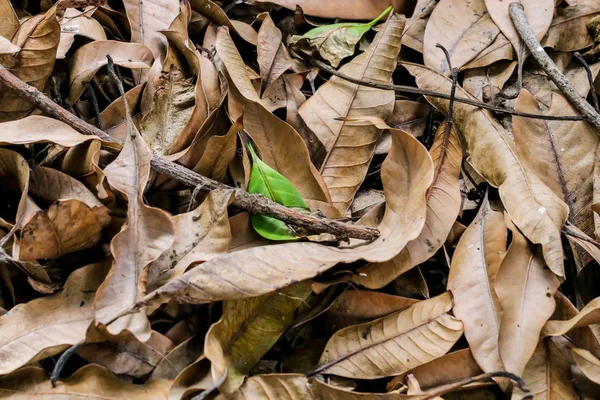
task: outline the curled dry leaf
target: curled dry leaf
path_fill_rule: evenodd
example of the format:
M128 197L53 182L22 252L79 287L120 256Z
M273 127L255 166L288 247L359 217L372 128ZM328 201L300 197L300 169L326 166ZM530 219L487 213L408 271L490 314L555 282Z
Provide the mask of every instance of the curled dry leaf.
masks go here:
M392 148L382 167L381 171L387 203L384 219L378 227L381 233L379 238L368 244L346 248L337 248L314 243L289 243L270 246L252 247L213 259L187 272L180 277L147 296L145 302L160 302L175 298L198 303L256 296L277 290L295 282L311 278L338 263L347 263L362 259L374 262L380 262L391 259L412 239L417 237L425 221L425 193L432 180L433 172L432 162L425 148L412 136L398 131L395 135Z
M571 330L577 328L600 323L600 298L596 298L588 303L578 314L571 318L563 321L557 320L550 320L543 326L542 335L545 336L559 336L565 334Z
M534 354L542 328L554 311L556 303L553 297L559 286L559 280L546 266L538 248L530 243L511 223L509 227L513 235L513 240L496 276L495 287L503 312L500 324L499 345L500 356L504 364L505 369L520 376L530 358Z
M357 275L353 276L352 281L372 289L380 288L388 284L402 274L432 257L441 247L448 236L460 211L461 203L461 195L459 187L459 180L462 158L462 148L455 128L447 126L446 122L439 125L430 153L434 163L434 180L427 192L426 200L427 210L426 222L418 238L409 242L399 255L384 263L369 265L361 269Z
M464 323L465 335L474 357L484 372L489 372L499 371L504 369L498 348L498 344L502 311L494 286L496 275L506 252L507 231L502 213L492 210L486 195L482 203L478 214L460 238L453 256L448 279L448 289L452 292L454 299L453 314Z
M590 352L584 349L576 348L575 347L570 349L574 360L578 367L582 370L586 377L595 383L600 385L600 360L597 358Z
M568 214L568 206L526 165L521 163L517 155L516 149L508 133L488 111L457 103L454 106L454 121L464 137L470 163L481 176L491 185L498 188L503 204L512 220L531 242L542 245L545 262L557 276L564 276L563 253L560 233ZM418 87L445 93L450 93L451 82L440 74L416 64L402 63L416 79ZM444 112L448 111L449 101L440 99L428 98L430 103ZM458 86L457 96L475 99Z
M80 97L84 90L86 83L90 81L99 69L108 63L107 54L112 57L115 65L133 69L146 69L152 67L153 56L151 51L146 46L134 43L129 43L108 40L104 41L95 41L81 47L76 51L71 59L69 74L69 96L68 101L72 104Z
M225 301L223 305L223 315L219 321L212 325L206 336L204 352L207 358L211 360L212 374L214 381L225 373L227 377L220 387L221 392L230 393L236 391L242 384L245 377L250 371L271 348L285 330L293 321L296 309L311 293L310 284L306 282L301 282L267 295L245 299Z
M289 125L268 111L264 106L250 79L245 65L227 30L220 27L217 34L216 50L224 64L231 84L229 96L236 96L244 106L243 110L235 115L230 111L230 117L237 121L243 112L243 123L245 131L249 133L260 152L261 158L265 163L276 170L288 179L298 190L305 199L328 201L328 195L324 192L320 182L320 177L310 162L307 148L299 134Z
M105 170L106 177L110 185L125 196L128 202L127 221L120 231L111 241L111 250L114 260L111 271L99 289L95 301L95 320L97 324L106 325L109 333L115 335L126 329L137 337L143 343L149 338L150 332L149 322L143 310L133 314L121 316L121 313L128 311L142 298L145 288L143 278L147 266L174 243L174 227L168 214L161 209L150 207L144 204L143 193L149 178L151 154L146 144L136 131L132 131L136 136L129 135L123 148L119 155ZM135 129L132 125L129 129Z
M142 2L135 0L124 0L123 3L125 7L131 30L131 41L147 46L150 48L157 47L156 41L164 40L159 31L169 28L172 21L176 18L180 11L180 2L177 0L145 0Z
M559 342L555 342L555 339L543 339L538 344L532 357L527 364L523 373L522 377L530 391L529 393L524 393L516 389L513 398L519 399L526 395L532 395L536 398L563 399L578 399L580 398L571 383L571 362L565 356L563 352L568 350L564 349L564 344Z
M67 348L85 339L87 331L94 318L93 302L96 290L108 272L109 263L104 262L87 266L74 271L69 277L62 291L58 294L37 299L25 304L18 305L0 318L0 374L7 374L32 361L39 360L58 354ZM0 383L0 387L6 388L5 381Z
M364 180L378 140L381 135L381 129L371 124L346 123L339 118L377 117L385 120L392 113L394 106L394 92L357 85L334 76L317 90L299 109L299 115L324 145L327 154L320 168L321 173L332 197L332 202L342 214L346 213L360 185ZM366 51L341 68L340 72L358 79L365 79L378 82L390 83L400 49L401 33L405 23L404 16L394 14L388 20Z
M4 377L0 378L0 395L5 394L13 398L46 399L50 396L58 396L66 399L81 400L89 398L94 394L101 394L103 399L112 399L116 400L125 398L135 400L165 400L170 382L165 380L151 382L141 385L124 382L102 367L93 364L82 367L70 377L57 383L56 387L52 386L49 378L43 369L31 367L22 369Z
M60 27L56 15L56 7L52 7L44 14L37 15L28 19L22 23L12 37L11 42L21 49L16 57L0 55L0 65L10 68L12 73L25 82L41 90L45 90L46 82L53 70L56 52L60 37ZM26 117L33 109L32 104L16 95L13 91L3 90L0 94L0 122L8 121ZM7 16L2 16L2 25L7 27L7 30L11 30L10 23L4 22L11 20L12 14Z
M101 40L108 40L102 26L97 20L92 17L92 12L88 11L80 11L74 8L67 8L63 16L60 21L61 32L60 37L60 42L57 50L56 59L64 59L67 53L75 41L75 36L81 36L91 40L103 41Z
M372 379L401 374L417 366L443 355L450 349L463 333L463 324L448 313L452 307L452 297L449 292L437 297L419 302L407 309L369 323L351 326L335 333L329 340L317 367L317 372L359 379ZM433 335L437 338L434 344L430 339Z
M441 0L432 12L425 29L423 54L425 65L446 76L450 76L451 72L448 66L444 52L436 47L438 43L448 49L453 67L460 68L471 60L490 45L498 37L499 30L488 14L484 0L465 1L461 0Z

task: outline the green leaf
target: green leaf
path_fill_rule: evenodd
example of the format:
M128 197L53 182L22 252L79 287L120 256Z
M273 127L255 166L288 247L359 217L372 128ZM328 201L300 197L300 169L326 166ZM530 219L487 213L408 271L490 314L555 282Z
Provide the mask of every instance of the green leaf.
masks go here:
M296 188L283 176L263 162L258 156L250 143L248 148L252 157L253 163L248 190L251 193L256 193L261 194L269 199L285 206L305 210L309 210L308 206ZM294 240L299 237L282 221L262 215L251 215L251 222L255 230L262 236L270 240L282 241L283 240Z
M306 50L315 50L334 67L338 66L343 58L353 55L355 47L365 33L369 30L392 10L392 6L389 6L376 18L372 21L367 23L353 23L349 22L339 23L317 27L307 32L303 36L295 35L290 39L290 45Z

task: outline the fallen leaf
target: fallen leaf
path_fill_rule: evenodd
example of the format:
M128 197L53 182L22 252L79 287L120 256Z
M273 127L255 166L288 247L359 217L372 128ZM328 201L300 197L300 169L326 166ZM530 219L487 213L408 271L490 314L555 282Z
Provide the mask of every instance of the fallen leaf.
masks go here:
M276 292L263 296L246 299L225 301L223 305L223 315L219 321L212 326L206 336L205 349L205 355L212 363L212 374L214 380L226 373L227 377L219 387L222 392L229 393L236 391L242 384L245 377L250 371L275 343L288 326L292 323L296 309L306 298L312 292L309 283L301 282Z
M454 299L453 314L464 323L465 335L474 358L484 372L492 372L504 370L498 347L502 309L494 287L496 275L506 253L507 231L502 213L492 210L486 196L475 219L462 235L457 245L453 255L448 278L448 289L452 292Z
M425 29L423 54L425 66L430 68L446 76L450 76L451 72L448 66L444 52L436 47L438 43L444 46L449 52L452 66L456 68L462 67L490 45L498 37L499 29L489 16L484 0L475 0L468 2L460 0L441 0L432 12Z
M271 84L292 66L292 60L282 42L282 33L275 25L270 16L267 14L261 25L257 39L257 57L260 69L260 73L262 82L262 87L265 88Z
M90 11L81 12L73 8L67 8L60 20L61 34L56 56L56 59L64 59L73 44L75 40L75 36L80 36L92 40L102 41L107 39L106 35L102 26L97 20L93 18Z
M40 90L45 90L46 82L53 70L56 52L60 37L60 28L56 15L56 7L52 7L44 14L40 14L30 18L23 22L11 38L11 42L21 49L14 59L14 66L11 62L5 67L10 67L11 72L17 77ZM14 91L4 90L0 94L0 122L10 121L22 118L29 114L34 108L31 103L19 97ZM11 23L7 24L3 22L2 25L7 27L7 31L12 30ZM5 58L9 56L0 56L0 64L6 63ZM10 15L6 18L10 21L12 16Z
M541 43L543 47L550 47L557 51L570 51L579 50L589 46L593 43L593 39L590 35L586 26L589 21L600 12L600 0L577 0L576 4L565 7L556 7L556 15L553 19L546 35Z
M499 93L501 92L505 84L511 77L517 65L517 61L500 61L489 66L470 69L465 71L463 83L463 88L473 96L484 102L495 102Z
M162 210L144 205L143 192L149 178L151 154L146 144L136 131L131 131L135 136L129 135L121 153L105 170L106 177L110 185L128 199L127 221L120 231L111 241L111 250L114 260L111 270L103 284L99 287L95 302L95 322L106 326L108 333L115 335L124 330L129 330L139 341L144 342L149 338L150 332L149 322L143 310L133 314L121 316L121 313L127 311L140 300L145 290L145 285L141 278L150 263L158 258L166 249L170 248L174 240L174 228L168 214ZM136 129L132 125L129 129Z
M19 368L32 361L40 360L58 354L69 347L84 340L88 329L94 318L93 302L96 290L108 272L109 263L105 262L87 266L74 271L69 277L61 293L41 298L13 307L8 314L0 316L0 322L2 329L0 335L0 374L7 374ZM0 381L0 387L6 387L4 382Z
M458 129L464 136L466 148L470 155L468 159L470 163L483 178L491 185L498 188L503 204L515 225L534 243L542 245L545 262L556 275L563 276L563 252L560 232L567 218L568 206L556 196L530 168L519 161L514 144L506 131L488 111L475 108L455 102L454 107L454 120ZM405 63L404 65L415 77L420 88L450 93L451 82L446 78L429 69L413 64ZM448 112L448 101L428 97L430 103L444 112ZM456 95L468 98L475 99L458 86Z
M600 384L600 360L597 358L590 352L584 349L576 348L575 347L570 349L574 360L578 367L582 370L586 377L595 383Z
M554 297L559 285L558 279L546 266L538 248L530 243L515 227L508 225L514 238L496 276L495 289L503 311L500 323L499 340L499 351L506 370L520 376L534 353L543 327L554 311L556 304Z
M110 40L104 41L94 41L79 48L74 54L71 59L69 73L69 96L68 100L70 104L75 103L84 91L85 84L90 81L99 69L108 63L107 54L112 57L115 65L133 69L144 69L152 67L153 56L151 52L146 46L134 43L119 42Z
M588 303L587 305L580 310L578 314L571 318L563 321L555 320L547 321L543 327L542 334L544 336L559 336L565 334L573 329L590 325L600 323L600 298L596 298Z
M0 16L5 23L1 24L0 29L0 36L1 36L9 40L12 38L17 31L20 25L18 18L12 5L10 0L0 0Z
M253 2L260 3L266 2L273 3L293 11L296 9L296 5L300 6L306 15L327 18L335 18L349 20L370 20L376 17L390 4L390 0L332 0L326 3L318 0L252 0ZM397 8L396 12L401 12Z
M408 309L368 323L352 326L337 332L329 339L316 371L322 373L360 379L372 379L400 374L426 362L441 356L449 350L463 333L463 324L448 313L452 307L452 297L448 292L437 297L417 303ZM432 334L439 338L435 343L428 339Z
M157 45L154 41L164 39L159 33L159 31L169 28L170 24L180 12L180 2L176 0L145 0L141 2L133 0L124 0L123 2L127 15L131 29L131 41L145 45L151 48Z
M327 312L332 315L336 316L349 317L360 319L373 319L383 317L396 311L404 309L418 302L420 300L399 296L389 295L389 294L363 290L356 290L350 289L343 292L336 300Z
M332 197L332 203L344 214L350 206L355 194L366 175L369 163L373 157L376 143L382 131L374 125L366 125L349 124L338 119L349 117L372 117L387 118L394 109L394 92L357 85L332 76L329 81L321 86L299 109L300 116L323 144L328 153L320 168L321 173ZM396 66L396 58L400 50L401 32L405 22L405 18L396 14L390 17L382 29L377 35L366 52L356 57L349 63L340 68L340 72L358 79L367 79L378 82L391 83L392 73Z

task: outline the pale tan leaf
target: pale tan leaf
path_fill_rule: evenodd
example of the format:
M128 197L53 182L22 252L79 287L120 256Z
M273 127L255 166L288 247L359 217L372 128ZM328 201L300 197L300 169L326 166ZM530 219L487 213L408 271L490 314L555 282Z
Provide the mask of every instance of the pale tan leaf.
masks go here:
M486 67L500 60L513 60L515 57L515 52L513 46L503 33L501 31L494 41L471 61L461 68L463 70L474 68Z
M329 195L323 190L322 179L311 164L306 146L298 133L289 125L275 116L266 109L253 86L244 63L228 32L225 28L219 28L217 35L216 49L226 68L230 83L230 91L229 96L238 99L238 104L243 104L245 108L232 114L230 106L230 116L235 122L243 115L244 128L249 134L258 148L261 159L288 179L298 190L305 199L328 201Z
M238 134L242 129L242 125L236 122L230 128L226 134L222 136L213 136L207 140L206 147L200 159L193 170L203 175L222 182L226 176L228 167L234 159L236 152L237 140Z
M463 234L456 247L451 263L447 286L454 296L454 304L453 314L464 323L465 335L474 357L484 372L494 372L504 369L498 348L498 344L502 311L494 286L496 275L506 252L507 231L502 213L492 210L487 197L482 202L478 214Z
M10 1L11 0L0 0L0 19L1 17L3 22L0 26L0 35L10 41L19 28L19 21L17 16Z
M500 356L507 371L521 375L527 363L533 354L538 343L542 328L554 311L556 303L553 297L559 286L559 280L546 266L538 248L530 243L514 226L509 226L513 235L513 240L496 276L495 287L503 312L500 324L499 341Z
M112 57L115 65L133 69L146 69L152 67L153 56L151 51L146 46L134 43L119 42L110 40L103 41L95 41L81 47L75 52L70 60L69 81L69 96L68 101L72 104L80 97L84 90L85 84L91 80L97 71L108 63L107 54Z
M105 169L106 178L112 187L122 193L128 199L127 222L111 242L111 250L114 260L111 271L99 289L95 301L95 320L97 324L107 325L108 332L115 335L126 329L135 335L137 339L143 342L149 338L150 332L149 322L143 310L134 314L120 316L122 312L127 311L139 301L145 291L145 282L141 279L147 266L171 246L174 240L174 228L169 216L165 211L145 205L143 198L144 189L149 179L151 154L146 144L137 132L131 132L137 136L129 135L119 156Z
M360 270L358 274L353 277L353 281L371 289L380 288L386 285L403 273L431 258L443 245L459 213L462 200L458 181L460 174L462 159L462 150L456 129L452 127L448 132L446 123L442 123L438 129L430 151L434 164L434 180L427 193L427 215L425 224L418 238L409 242L399 255L384 263L368 265Z
M567 219L568 207L560 198L555 195L529 167L522 164L518 159L515 146L508 133L488 111L457 103L454 106L454 120L459 130L463 133L470 162L477 172L493 186L498 187L501 199L512 220L532 243L542 244L544 258L547 264L556 275L563 276L563 252L561 240L561 229ZM451 84L449 80L433 71L416 64L405 63L406 67L415 77L420 88L446 93L450 93ZM428 98L429 102L444 112L448 111L448 100ZM475 99L458 86L457 96Z
M517 61L500 61L490 66L470 69L465 72L463 83L464 89L481 101L494 103L498 95L502 90L506 82L512 75L517 65Z
M34 360L39 360L52 356L85 339L87 330L94 318L93 302L96 290L101 283L109 268L110 263L105 262L87 266L74 271L68 278L63 290L58 294L33 300L27 303L16 306L8 313L0 317L0 368L0 374L6 374ZM0 387L6 387L1 382Z
M180 12L180 3L176 0L146 0L142 1L132 0L124 0L123 3L125 7L131 30L131 41L145 45L149 47L157 45L152 41L163 38L158 31L167 29Z
M330 0L326 2L318 0L268 0L269 3L273 3L281 6L293 11L296 9L296 5L300 5L304 13L308 15L326 18L335 18L351 20L371 20L378 16L384 9L390 5L390 0ZM251 0L257 3L267 2L267 0Z
M556 7L556 15L553 19L546 35L541 43L543 47L550 47L557 51L573 51L582 49L593 44L593 38L591 37L587 28L587 23L600 12L600 0L577 0L575 4L568 7Z
M262 87L265 88L271 84L287 70L292 66L292 62L287 50L282 43L282 33L274 24L268 13L261 25L258 33L257 56L260 69L260 73L262 81Z
M392 113L394 106L394 92L357 85L334 76L317 90L299 109L299 114L310 129L314 132L326 149L327 154L320 168L321 173L332 197L332 202L344 215L350 206L355 194L365 177L378 140L382 132L377 126L350 124L338 118L378 117L384 120ZM341 67L339 71L354 78L386 83L390 83L400 49L401 33L405 23L404 16L394 14L388 20L366 51L355 58L349 63Z
M100 366L91 364L84 366L67 379L58 382L56 387L52 386L49 378L43 369L30 367L22 369L4 377L0 378L0 397L15 399L39 399L58 398L72 400L84 400L92 398L112 399L117 400L123 399L140 400L165 400L170 382L165 380L157 381L140 385L124 382Z
M600 385L600 360L597 358L590 352L584 349L576 348L575 347L570 349L574 360L579 368L583 371L587 378Z
M526 48L514 26L509 13L509 1L497 0L485 0L485 4L490 15L494 22L500 29L513 46L517 53L519 58L523 57ZM523 5L524 11L531 28L538 40L542 40L549 28L552 21L554 10L554 0L519 0L519 3Z
M437 297L419 302L408 309L371 322L349 327L336 332L329 340L316 370L322 373L361 379L372 379L401 374L417 366L441 356L449 350L463 333L463 324L448 313L452 307L452 296L448 292ZM435 336L435 341L430 340Z
M12 43L7 39L1 36L0 37L0 56L5 55L11 55L14 57L21 49L20 47Z
M52 7L44 14L37 15L24 21L11 39L12 43L21 49L16 57L0 55L0 64L7 64L3 67L10 67L10 71L17 77L40 90L45 90L46 82L53 70L56 52L60 37L60 27L56 15L56 7ZM0 94L0 122L13 120L25 117L34 107L31 103L17 96L16 92L9 90L2 90ZM11 30L11 14L7 18L2 20L3 29ZM12 62L7 63L5 57Z
M203 349L203 340L197 336L193 336L178 345L162 358L153 370L149 380L156 380L165 379L174 380L179 374L183 370L195 361L198 357L202 355Z
M581 309L577 315L567 320L562 321L558 320L551 320L546 323L543 328L542 333L543 336L559 336L565 334L571 330L577 328L600 323L600 297L589 302L585 307Z
M571 369L569 361L562 352L558 345L551 339L543 339L538 344L533 355L527 364L522 376L530 393L524 393L516 389L511 399L515 400L523 399L525 395L533 395L533 399L552 399L577 400L580 398L571 383Z
M578 347L585 349L589 351L596 356L600 356L600 345L590 326L583 326L578 328L570 330L567 334L568 338ZM555 299L557 304L555 311L551 318L554 320L565 320L575 317L580 311L570 302L568 298L559 291L555 295Z
M217 380L222 374L227 374L227 378L220 386L221 392L230 393L236 391L242 384L245 377L276 342L284 331L293 321L295 310L308 296L312 292L308 282L301 282L267 295L245 299L227 301L223 302L223 315L219 321L212 325L206 336L204 352L206 356L211 362L213 380Z
M593 236L594 224L591 206L594 163L597 147L600 141L597 131L587 121L548 121L514 116L513 121L513 132L519 158L533 169L544 183L569 206L569 221L587 234ZM515 110L530 113L540 113L546 115L577 115L576 111L565 98L557 94L552 95L550 109L544 111L535 98L526 90L522 90L515 105Z
M81 12L74 8L67 8L63 16L60 21L61 32L60 37L60 42L57 50L56 59L64 59L67 53L70 49L75 40L75 36L81 36L89 39L98 41L107 40L106 35L102 26L96 19L92 18L92 12L88 11Z
M493 42L499 33L499 29L489 16L484 0L465 1L461 0L441 0L431 14L425 30L423 55L425 65L437 71L446 76L450 76L451 72L448 66L444 52L435 46L439 43L448 49L453 67L459 68L470 61Z
M142 278L147 281L147 290L151 291L156 289L170 281L179 277L193 264L208 260L228 252L231 244L231 233L227 211L227 207L231 201L232 193L226 190L213 190L201 205L192 211L171 217L174 228L175 239L171 247L166 250L154 261L147 268L147 275Z
M248 248L215 258L187 272L179 278L146 296L146 302L159 302L174 298L197 303L256 296L277 290L296 282L310 278L340 262L347 263L362 259L374 262L380 262L391 259L411 240L417 237L424 223L426 210L425 195L433 176L432 162L425 148L412 136L398 131L394 137L392 149L382 166L381 173L387 204L383 220L378 227L381 233L378 239L368 244L351 243L351 248L337 248L314 243L292 243Z

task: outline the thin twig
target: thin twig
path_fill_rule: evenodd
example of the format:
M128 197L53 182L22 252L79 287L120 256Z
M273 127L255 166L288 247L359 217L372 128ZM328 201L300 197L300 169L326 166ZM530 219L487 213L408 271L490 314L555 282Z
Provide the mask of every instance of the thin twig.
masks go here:
M390 84L359 79L349 76L334 69L321 61L310 58L309 62L320 69L340 78L355 84L386 90L391 90L445 99L450 100L450 95L433 91L421 89L409 86ZM527 118L549 120L554 120L577 121L587 119L582 115L572 116L553 116L540 114L524 113L495 106L466 98L456 97L455 101L461 103L489 110L497 113L513 115Z
M471 377L462 379L458 381L431 389L423 393L424 397L422 399L424 400L438 397L463 387L469 384L488 381L494 378L507 378L516 383L522 392L526 393L530 392L522 378L512 373L504 371L498 371L496 372L486 373ZM527 394L523 399L533 398L532 394Z
M565 95L575 108L600 132L600 114L581 96L573 85L560 71L544 50L538 40L529 23L522 4L514 2L509 5L509 13L515 28L540 66L555 84Z
M562 232L566 235L589 243L592 244L597 247L600 248L600 242L593 239L588 236L586 236L582 235L575 231L574 231L567 226L563 226Z
M101 118L101 113L99 107L98 100L92 85L88 82L86 86L87 93L91 101L93 110L94 110L95 115L96 119L96 126L101 129L102 129Z
M72 356L84 343L84 341L80 341L82 342L77 343L62 353L55 365L52 371L50 380L53 388L55 388L58 380L67 362Z
M593 74L589 66L589 65L583 57L579 52L574 52L574 56L582 65L586 72L588 78L588 82L590 86L590 90L592 97L594 107L597 112L600 112L600 108L597 97L595 87Z
M206 191L217 189L233 190L234 196L232 204L251 213L269 216L306 230L317 233L329 233L339 238L353 238L367 240L375 240L379 235L379 231L373 228L357 225L347 224L339 221L326 219L316 215L304 214L276 203L259 194L251 194L240 189L236 189L224 184L201 175L185 167L155 155L151 162L151 167L157 172L185 185L192 187L202 185ZM120 150L122 143L96 127L80 119L55 103L38 89L27 84L0 65L0 86L12 91L20 97L34 104L41 110L51 116L67 124L81 133L87 135L94 135L104 141L103 146L116 151Z

